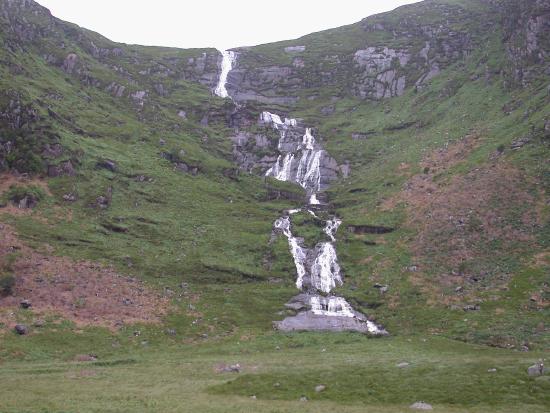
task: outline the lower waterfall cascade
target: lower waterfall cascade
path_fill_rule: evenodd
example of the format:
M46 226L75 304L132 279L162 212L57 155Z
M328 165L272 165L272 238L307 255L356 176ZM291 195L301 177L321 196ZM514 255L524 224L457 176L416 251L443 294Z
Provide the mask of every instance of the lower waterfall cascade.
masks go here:
M303 245L303 241L292 234L292 215L304 211L319 219L313 209L322 205L316 196L324 187L321 165L322 158L328 155L316 141L311 128L306 128L302 138L298 140L300 130L297 120L286 118L282 121L281 116L264 111L260 116L260 122L277 130L280 135L278 147L279 153L276 163L265 172L265 176L271 176L279 180L297 183L305 189L308 196L307 206L289 211L283 216L275 221L273 228L275 233L282 234L288 239L288 244L297 272L296 286L302 293L295 297L287 304L288 308L298 311L296 316L287 317L283 321L273 322L276 328L284 331L305 330L357 331L374 335L387 335L385 330L354 309L344 298L331 294L333 289L344 284L335 246L337 232L343 221L334 216L325 221L324 232L331 241L318 243L314 248L308 248Z

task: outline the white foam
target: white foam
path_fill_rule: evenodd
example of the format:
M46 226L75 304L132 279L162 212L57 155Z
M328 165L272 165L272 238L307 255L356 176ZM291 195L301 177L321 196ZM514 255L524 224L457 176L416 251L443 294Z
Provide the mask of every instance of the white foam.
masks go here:
M289 248L294 261L297 272L297 276L296 285L298 289L301 289L303 285L303 280L306 273L305 262L306 264L306 253L299 244L297 240L293 235L291 231L291 223L289 217L283 217L275 221L274 227L283 231L284 235L288 238Z
M235 52L224 50L226 51L221 51L222 55L221 73L219 79L218 84L215 90L215 94L220 97L225 98L229 97L229 94L226 88L227 80L230 71L231 71L236 60L236 56Z
M320 201L317 198L316 194L315 193L310 196L309 203L311 205L320 205Z
M318 254L311 268L311 283L313 287L322 292L328 293L338 285L342 285L343 283L341 277L336 251L333 245L329 242L320 244Z
M320 315L331 316L348 317L352 318L356 316L351 306L344 298L331 296L331 297L312 296L310 300L311 309L315 314Z
M338 229L342 222L342 221L335 217L333 219L326 221L326 225L324 229L324 232L330 237L333 242L336 240L335 235Z
M311 133L311 128L306 128L306 131L303 137L303 140L302 145L308 150L313 150L314 148L315 143L315 139L313 135Z

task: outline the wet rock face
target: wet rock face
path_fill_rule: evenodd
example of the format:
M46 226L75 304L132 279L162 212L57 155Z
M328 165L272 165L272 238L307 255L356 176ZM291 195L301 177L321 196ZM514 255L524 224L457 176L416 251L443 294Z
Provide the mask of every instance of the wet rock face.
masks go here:
M277 146L278 155L271 167L265 171L265 175L274 177L279 180L297 183L305 189L309 195L325 190L331 182L338 178L340 170L336 161L323 149L314 136L314 131L310 128L305 128L295 119L284 118L284 122L278 115L267 112L262 112L259 124L278 131L280 136Z

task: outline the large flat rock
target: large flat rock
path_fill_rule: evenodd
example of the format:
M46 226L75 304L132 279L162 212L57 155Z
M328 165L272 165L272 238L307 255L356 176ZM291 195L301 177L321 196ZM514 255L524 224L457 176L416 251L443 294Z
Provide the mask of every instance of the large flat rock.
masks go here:
M337 332L352 331L365 334L378 335L388 335L386 331L378 327L372 322L353 317L320 315L316 314L312 311L300 312L295 316L288 317L281 321L274 322L274 327L279 330L284 332L299 331L324 331Z

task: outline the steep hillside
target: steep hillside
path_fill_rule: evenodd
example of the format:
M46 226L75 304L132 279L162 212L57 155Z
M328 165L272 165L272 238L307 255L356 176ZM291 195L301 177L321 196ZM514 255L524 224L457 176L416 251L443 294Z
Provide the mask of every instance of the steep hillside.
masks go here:
M0 0L0 363L1 411L103 411L366 411L402 412L419 399L434 403L440 412L547 411L549 378L526 368L549 354L550 334L550 4L549 0L427 0L341 27L282 42L236 49L223 55L235 57L225 85L230 98L215 97L224 64L221 52L124 45L56 18L33 0ZM386 336L375 340L361 334L292 333L302 329L362 332Z
M435 331L455 337L500 345L515 345L544 340L549 283L544 268L548 245L548 73L548 5L544 2L428 1L369 18L356 24L290 41L236 50L236 64L229 74L227 89L239 105L211 96L220 73L221 55L215 50L180 50L115 44L96 34L56 19L32 1L3 1L2 6L3 169L46 176L50 193L30 215L4 216L26 241L38 246L47 243L59 254L102 261L171 289L185 281L212 285L247 281L275 302L278 294L289 295L295 271L283 239L268 244L270 228L279 211L296 203L302 195L289 184L260 179L275 158L278 134L256 122L261 110L267 109L301 118L336 160L338 178L322 197L344 222L338 249L347 281L339 291L361 309L383 321L393 332ZM299 218L295 228L313 244L319 236L307 229L308 219ZM463 324L463 308L474 309L469 317L475 328ZM282 291L266 280L284 280ZM234 161L252 175L236 169Z
M389 327L389 331L429 331L498 346L532 347L535 342L547 342L548 328L544 320L548 313L548 204L549 160L548 144L550 125L548 54L550 7L549 2L427 1L366 19L354 25L306 36L296 40L236 50L236 67L229 75L228 91L244 108L254 102L303 119L305 124L315 127L315 135L339 166L340 179L323 195L345 224L338 251L347 281L339 292ZM261 174L265 171L265 146L254 158L256 149L238 142L238 159L257 160L240 165Z

